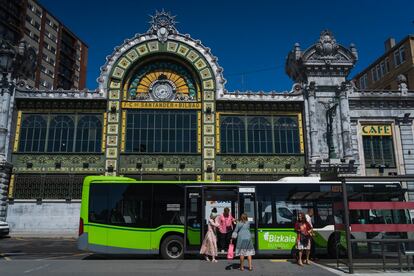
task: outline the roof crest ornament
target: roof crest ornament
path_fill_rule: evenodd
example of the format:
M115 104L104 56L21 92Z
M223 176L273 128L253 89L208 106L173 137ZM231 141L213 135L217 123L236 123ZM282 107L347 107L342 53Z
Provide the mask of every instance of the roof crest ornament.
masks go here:
M339 48L339 46L336 41L331 31L327 30L325 30L321 32L319 42L316 43L316 51L320 59L331 59L335 58Z
M164 11L164 8L161 12L157 11L156 12L154 16L150 15L151 19L150 23L151 25L148 31L148 33L154 34L157 35L159 41L163 43L167 41L168 37L168 35L173 34L177 34L178 32L175 26L176 23L178 23L175 19L176 16L172 16L169 12Z

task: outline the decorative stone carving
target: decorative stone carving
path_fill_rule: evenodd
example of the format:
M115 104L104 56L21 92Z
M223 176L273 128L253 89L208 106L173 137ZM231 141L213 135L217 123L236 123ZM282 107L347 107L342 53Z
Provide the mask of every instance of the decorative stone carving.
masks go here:
M176 22L175 19L176 16L172 16L169 12L165 12L163 9L161 12L156 11L156 14L153 16L151 16L151 20L150 22L151 26L149 30L148 29L148 33L156 34L158 38L159 41L163 43L167 41L168 37L168 35L177 33L177 31L175 27Z
M336 42L336 40L333 36L331 32L329 30L325 30L321 33L319 42L315 45L317 54L318 57L327 61L331 59L337 58L336 56L338 52L339 47Z

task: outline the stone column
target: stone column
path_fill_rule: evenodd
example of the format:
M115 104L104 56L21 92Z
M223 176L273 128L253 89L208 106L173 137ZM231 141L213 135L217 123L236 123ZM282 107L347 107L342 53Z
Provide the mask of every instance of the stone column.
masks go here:
M318 127L316 111L316 98L315 83L311 82L306 91L307 93L308 114L308 118L310 127L310 137L311 161L313 162L320 157L320 152L316 149L318 149Z
M343 82L341 86L339 93L340 116L341 125L342 131L342 136L343 150L344 158L351 159L353 155L352 148L351 134L350 115L348 97L349 90L352 89L351 84Z

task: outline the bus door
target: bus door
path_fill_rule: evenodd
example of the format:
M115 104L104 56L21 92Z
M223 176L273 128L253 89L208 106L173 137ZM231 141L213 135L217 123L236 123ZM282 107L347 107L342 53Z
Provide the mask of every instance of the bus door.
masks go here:
M185 186L185 210L184 241L185 253L194 253L199 252L201 244L202 238L202 205L202 186Z
M248 221L251 222L250 227L252 235L253 242L256 250L257 250L257 231L258 227L257 222L258 224L256 212L257 214L256 208L257 204L256 203L256 198L255 187L239 187L238 191L239 195L239 214L246 213L248 217Z

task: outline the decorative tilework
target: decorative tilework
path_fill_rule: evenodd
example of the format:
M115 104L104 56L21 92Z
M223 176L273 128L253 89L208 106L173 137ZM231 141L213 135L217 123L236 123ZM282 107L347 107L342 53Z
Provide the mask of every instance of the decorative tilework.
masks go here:
M195 64L196 68L200 70L204 68L205 66L206 68L206 64L204 60L203 59L199 59Z
M214 89L214 83L212 79L205 81L203 81L203 88L206 89Z
M214 149L212 148L204 148L204 158L211 159L213 159L215 156Z
M214 112L215 111L215 107L214 102L204 102L204 106L203 110L206 111L207 111L208 108L210 108L211 112Z
M204 91L204 100L209 101L213 101L214 99L214 95L215 95L214 91L208 90L206 91Z
M109 93L109 99L114 100L115 100L119 99L120 95L120 90L111 90Z
M108 135L108 143L107 141L108 146L117 146L118 140L118 136L114 135Z
M200 71L200 72L202 79L207 79L212 77L211 72L209 68L206 68Z
M114 70L112 77L113 75L113 77L121 79L124 76L125 70L119 67L116 67Z
M191 50L187 56L188 59L192 62L194 62L199 56L195 51Z
M118 123L118 114L114 113L116 114L110 114L108 118L108 122L111 123Z
M126 55L131 61L135 61L139 56L135 49L131 49Z
M123 57L123 59L122 57L118 64L119 67L126 69L131 63L127 58Z
M108 148L107 151L107 155L106 153L107 158L117 158L117 148Z
M204 123L209 124L213 124L214 122L214 114L205 114L204 117Z
M204 125L204 134L207 135L214 135L214 125Z
M136 47L137 52L141 55L146 55L144 54L148 53L148 49L146 44L141 44L143 45L138 45L140 46Z
M214 136L204 136L204 146L211 147L215 146L214 145Z
M118 125L116 124L112 124L108 126L108 134L118 134Z
M148 43L148 47L150 52L155 52L159 50L159 45L158 41L153 41Z
M110 87L111 88L119 89L120 87L120 82L118 81L113 80L112 82L111 80Z
M171 41L167 42L167 51L172 52L176 52L178 48L178 43L174 42L169 42Z
M189 48L181 44L180 44L178 48L178 53L184 56L188 53L189 49Z

